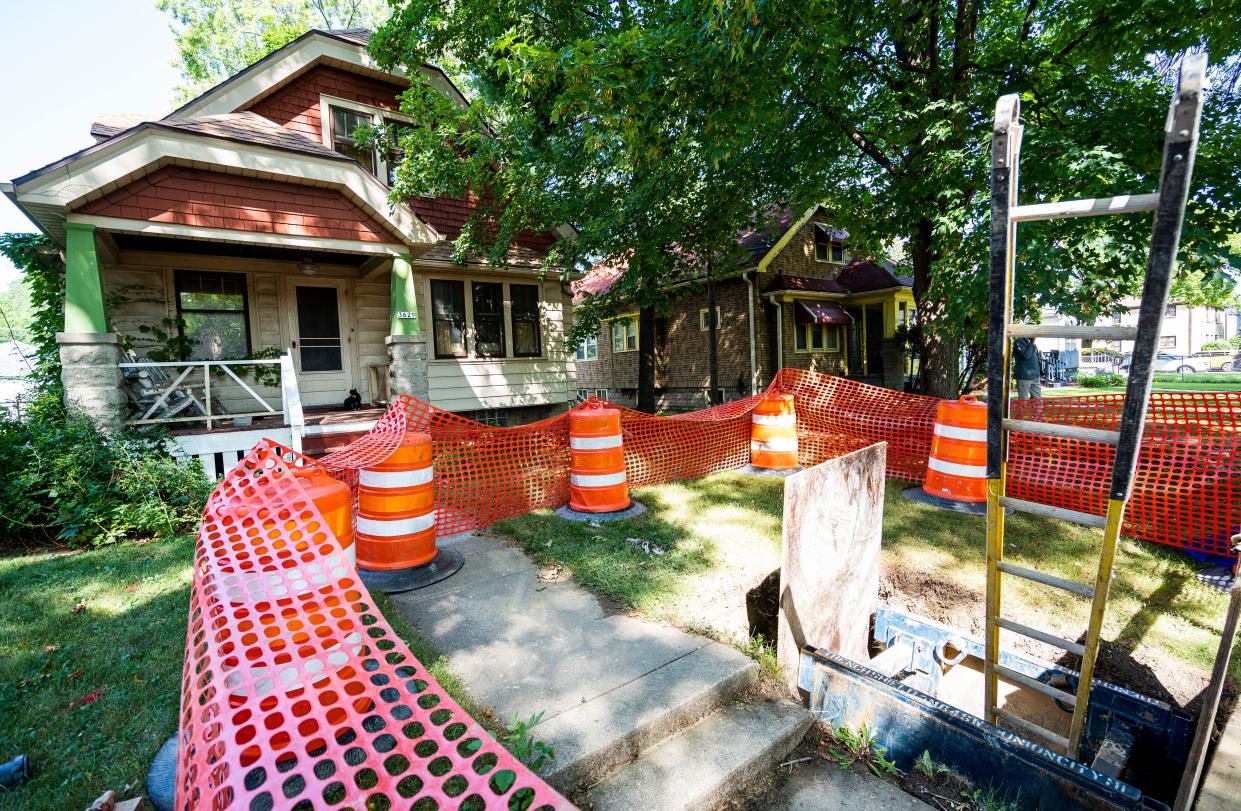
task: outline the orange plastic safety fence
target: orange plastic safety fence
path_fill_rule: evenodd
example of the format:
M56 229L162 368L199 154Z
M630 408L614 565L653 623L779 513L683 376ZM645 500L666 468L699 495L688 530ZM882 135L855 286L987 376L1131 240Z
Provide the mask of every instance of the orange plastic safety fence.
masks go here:
M390 454L405 429L430 433L433 438L436 482L437 531L441 537L488 526L496 521L537 509L563 507L568 501L569 452L566 414L510 429L483 425L403 395L368 436L321 460L337 477L356 485L356 469ZM1135 537L1228 556L1230 536L1241 526L1241 500L1236 491L1241 465L1238 430L1241 393L1155 393L1133 498L1124 530ZM782 369L767 391L793 393L796 402L800 465L813 465L880 441L888 442L888 477L917 484L924 481L939 400L803 370ZM620 407L628 480L632 488L740 468L749 461L750 413L763 394L699 411L660 418ZM1009 490L1014 496L1090 512L1104 512L1111 457L1107 446L1019 434L1012 437ZM1098 427L1117 427L1120 417L1120 394L1049 399L1014 404L1014 416ZM594 398L576 408L606 404Z
M1230 537L1241 529L1241 392L1155 392L1151 394L1132 497L1126 511L1123 532L1134 537L1223 556L1232 555ZM1014 497L1100 515L1106 512L1114 448L1110 445L1026 434L1012 434L1008 463L1009 491ZM1119 429L1124 397L1116 394L1020 401L1011 406L1015 418L1113 430Z
M388 625L291 469L308 461L288 449L264 439L226 476L209 499L198 535L183 678L176 799L178 809L366 808L567 809L571 806L498 744L447 695Z

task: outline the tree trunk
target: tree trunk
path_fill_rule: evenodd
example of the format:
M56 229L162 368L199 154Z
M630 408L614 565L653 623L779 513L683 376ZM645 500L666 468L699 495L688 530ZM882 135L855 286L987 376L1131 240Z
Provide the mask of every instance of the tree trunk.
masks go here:
M921 220L916 225L910 248L914 274L914 293L922 336L919 383L922 393L946 399L956 399L959 395L959 341L944 331L943 303L933 299L930 294L931 272L934 257L933 240L933 223L929 220Z
M707 287L708 359L709 387L709 394L708 401L710 405L719 405L720 395L719 373L718 366L718 326L716 316L716 293L715 282L713 278L708 278Z
M639 312L638 384L637 407L639 411L653 414L656 410L655 387L656 364L655 341L655 308L649 305L641 308Z

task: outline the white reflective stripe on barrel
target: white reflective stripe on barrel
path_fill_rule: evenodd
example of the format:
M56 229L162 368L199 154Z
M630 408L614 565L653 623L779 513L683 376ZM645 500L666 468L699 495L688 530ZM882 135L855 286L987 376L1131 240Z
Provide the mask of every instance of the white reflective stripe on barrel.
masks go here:
M618 435L599 437L578 437L570 436L569 443L571 449L580 450L587 450L608 449L622 446L622 435Z
M384 489L411 487L427 484L433 480L433 467L429 465L418 469L402 471L384 471L361 469L359 476L359 482L360 486Z
M570 478L572 486L590 488L611 486L627 482L625 471L616 473L602 474L571 474Z
M986 478L986 465L968 465L941 460L931 456L927 462L929 468L941 473L969 478Z
M934 433L940 436L951 439L970 441L985 442L987 439L987 429L982 429L964 428L936 423L934 427Z
M798 440L795 438L775 438L765 441L751 440L751 451L790 452L796 452L798 449Z
M374 537L392 537L416 533L432 528L435 523L435 511L423 515L406 518L385 520L368 518L360 515L357 519L357 533L364 534Z
M756 413L752 413L752 424L759 425L796 425L796 414L763 415Z

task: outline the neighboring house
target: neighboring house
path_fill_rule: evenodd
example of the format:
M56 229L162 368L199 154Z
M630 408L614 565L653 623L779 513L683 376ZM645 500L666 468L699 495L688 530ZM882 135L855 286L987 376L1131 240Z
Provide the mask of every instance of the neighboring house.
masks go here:
M27 397L31 389L30 377L36 362L36 351L34 346L20 341L12 340L0 343L0 412L16 416L21 413L20 402Z
M1203 350L1205 344L1215 341L1226 341L1241 333L1241 319L1236 310L1205 306L1191 306L1179 301L1167 305L1162 323L1158 347L1160 351L1178 355L1190 355ZM1090 346L1084 346L1082 341L1073 339L1039 338L1036 342L1042 351L1058 350L1062 353L1082 352L1084 356L1082 365L1100 365L1091 363L1090 349L1104 349L1125 354L1132 352L1133 342L1087 342ZM1122 314L1101 319L1096 323L1100 325L1136 326L1140 301L1134 297L1121 300L1125 310ZM1047 308L1042 311L1042 322L1049 324L1077 323L1077 321L1063 316L1053 309Z
M398 98L411 82L406 72L382 70L366 51L369 31L311 31L163 117L119 116L103 118L90 128L98 143L5 184L4 191L66 254L66 327L61 339L67 400L105 422L127 411L118 364L125 345L141 354L169 346L143 325L176 334L175 319L184 319L189 360L236 358L263 351L291 351L299 398L305 406L339 407L353 388L366 404L400 392L493 422L524 422L563 408L575 395L573 360L562 339L572 311L569 292L553 273L542 279L543 261L559 233L522 233L506 265L452 261L452 243L471 211L471 199L389 199L389 176L399 155L361 148L352 137L360 123L402 127ZM243 388L224 376L211 392L231 413L254 409ZM419 71L458 105L467 102L441 71L426 65ZM186 380L210 382L200 368ZM280 390L264 387L257 392L280 399Z
M901 388L906 375L904 352L894 337L897 327L913 319L914 305L910 278L896 276L887 263L849 257L845 233L832 227L827 210L817 205L799 216L787 212L767 231L746 230L738 238L747 258L744 269L716 282L718 321L718 377L722 401L763 389L781 367L808 369ZM656 387L660 410L698 409L709 401L707 294L700 278L674 287L671 312L656 319ZM636 398L638 359L638 313L622 307L597 335L576 348L579 395L601 394L616 402L630 405ZM600 263L574 285L577 302L606 293L624 272L624 268Z

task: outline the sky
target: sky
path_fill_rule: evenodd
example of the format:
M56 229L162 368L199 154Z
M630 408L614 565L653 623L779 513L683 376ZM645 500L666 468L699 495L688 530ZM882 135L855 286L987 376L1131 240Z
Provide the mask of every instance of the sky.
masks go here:
M155 9L155 0L0 0L0 97L0 180L8 181L93 143L88 128L98 113L124 111L164 113L170 110L179 74L172 64L177 54L167 15ZM0 197L0 233L38 229L5 197ZM0 288L5 287L20 274L0 256Z

